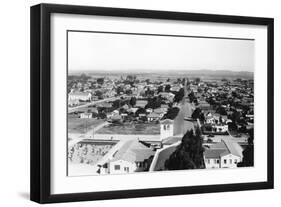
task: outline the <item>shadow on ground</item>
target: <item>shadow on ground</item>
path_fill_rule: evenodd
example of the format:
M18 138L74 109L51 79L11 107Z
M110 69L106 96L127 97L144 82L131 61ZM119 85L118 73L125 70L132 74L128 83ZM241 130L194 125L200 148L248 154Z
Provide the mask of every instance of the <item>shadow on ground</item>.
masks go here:
M29 200L30 198L30 194L27 192L18 192L18 194L21 198Z

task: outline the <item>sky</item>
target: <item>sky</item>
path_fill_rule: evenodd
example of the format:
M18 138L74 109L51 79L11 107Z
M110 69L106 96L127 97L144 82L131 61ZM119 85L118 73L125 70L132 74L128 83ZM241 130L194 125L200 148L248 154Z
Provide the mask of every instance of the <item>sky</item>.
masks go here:
M134 70L138 72L143 71L180 70L221 70L244 71L254 72L254 40L220 39L209 38L187 37L156 36L148 35L117 34L105 33L79 32L68 32L68 67L70 72L95 71L119 71Z

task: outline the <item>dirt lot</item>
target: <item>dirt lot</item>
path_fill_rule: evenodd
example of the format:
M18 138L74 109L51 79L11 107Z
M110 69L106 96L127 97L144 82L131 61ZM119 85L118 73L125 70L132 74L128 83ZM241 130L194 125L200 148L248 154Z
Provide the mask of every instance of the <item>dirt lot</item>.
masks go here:
M105 121L102 119L84 119L78 118L68 117L68 133L85 133L90 130L102 123Z
M148 123L134 124L128 123L124 123L126 124L113 124L106 126L102 128L97 131L98 134L148 134L155 135L160 134L160 124Z

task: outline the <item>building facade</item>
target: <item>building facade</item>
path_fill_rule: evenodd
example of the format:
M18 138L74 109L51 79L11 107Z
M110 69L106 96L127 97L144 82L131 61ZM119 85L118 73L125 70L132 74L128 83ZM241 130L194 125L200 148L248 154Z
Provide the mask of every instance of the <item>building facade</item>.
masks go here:
M82 101L91 101L92 97L92 94L88 92L73 92L73 91L69 93L68 97L68 101L73 101L77 100Z

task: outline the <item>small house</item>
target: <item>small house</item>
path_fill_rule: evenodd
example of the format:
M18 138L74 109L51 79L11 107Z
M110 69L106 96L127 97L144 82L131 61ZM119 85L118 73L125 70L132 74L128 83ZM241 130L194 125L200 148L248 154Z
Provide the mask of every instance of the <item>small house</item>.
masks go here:
M80 114L80 118L84 119L87 118L88 119L92 118L92 113L85 112Z
M159 121L161 117L161 115L157 113L153 112L147 115L147 117L149 122L155 121Z

